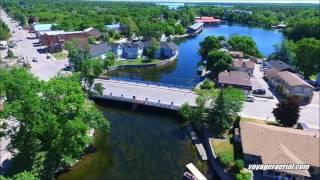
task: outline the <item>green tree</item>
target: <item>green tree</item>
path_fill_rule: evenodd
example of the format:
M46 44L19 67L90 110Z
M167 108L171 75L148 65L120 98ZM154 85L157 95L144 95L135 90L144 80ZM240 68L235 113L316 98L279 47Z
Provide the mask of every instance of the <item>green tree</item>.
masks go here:
M144 54L150 58L154 58L155 56L155 54L158 50L159 52L160 46L160 42L158 41L154 38L152 38L151 41L151 46L145 50Z
M223 133L231 128L237 116L237 113L241 110L244 100L244 95L242 91L238 89L232 88L228 88L221 91L220 92L215 102L215 104L209 115L211 125L215 128L216 132L216 133L220 134Z
M175 30L175 34L177 34L181 35L185 33L185 29L184 28L181 24L177 24L177 26L176 24L174 28Z
M250 37L246 36L241 36L235 35L237 36L233 36L228 40L228 44L231 46L232 50L239 51L241 51L248 55L254 56L257 57L262 57L262 55L259 51L254 40Z
M214 77L218 77L217 76L219 73L224 71L228 69L230 66L232 62L232 59L230 55L222 51L211 50L208 54L206 60L207 58L207 70L210 70Z
M9 49L8 48L7 54L7 58L13 58L14 57L14 53Z
M119 40L121 37L121 35L117 32L115 33L114 33L113 37L115 40Z
M200 44L199 43L200 47L199 53L202 57L202 59L207 59L208 53L213 50L217 50L221 48L223 46L221 46L219 38L218 38L214 36L210 36L206 37Z
M275 49L275 52L269 56L269 59L277 59L289 64L292 64L290 63L294 62L296 56L295 51L295 43L292 41L288 40L284 40L280 45L274 45Z
M239 159L235 161L234 166L236 170L240 172L244 167L244 163L243 160Z
M6 135L11 137L10 149L17 152L12 161L12 168L10 174L14 174L24 171L31 171L42 179L49 179L53 178L55 172L62 167L68 167L74 164L81 155L85 148L92 142L92 138L88 136L87 132L91 128L104 129L107 133L109 128L109 123L104 119L103 115L85 100L85 96L79 83L80 79L78 76L64 77L57 77L47 82L42 82L35 78L26 70L18 68L14 68L10 70L0 69L0 92L6 99L4 110L0 115L1 119L7 119L10 117L14 117L12 121L16 122L20 127L16 129L7 129L11 126L1 126L0 130L6 133ZM22 174L21 177L28 176Z
M290 127L294 126L297 122L299 118L300 114L299 116L300 109L299 105L295 97L290 96L284 100L280 101L277 105L277 107L273 109L272 113L273 113L275 117L277 122L286 127Z
M96 40L94 36L89 36L88 39L88 43L92 45L95 44Z
M296 44L296 53L295 51L296 57L296 61L294 61L295 66L301 71L306 78L309 78L311 75L317 73L315 72L320 72L320 40L316 40L315 38L308 38L300 40Z
M0 40L6 40L8 39L10 35L10 31L8 27L4 22L0 20Z

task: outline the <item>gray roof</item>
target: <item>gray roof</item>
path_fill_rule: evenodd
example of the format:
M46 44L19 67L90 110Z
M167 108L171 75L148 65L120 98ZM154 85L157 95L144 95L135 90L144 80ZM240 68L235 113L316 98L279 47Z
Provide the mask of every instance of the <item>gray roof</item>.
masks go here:
M125 47L132 48L136 48L143 47L143 42L139 41L132 43L123 43L124 48Z
M89 53L91 57L96 57L103 54L107 53L107 52L112 50L112 47L107 43L103 43L95 45L90 48Z
M194 24L189 27L190 29L197 30L205 24L201 22L198 22Z
M272 66L271 67L275 68L279 71L290 70L288 71L295 72L294 68L287 64L281 61L277 60L272 60L268 63Z
M165 48L170 49L173 51L176 51L180 48L173 42L161 42L160 44L161 48Z
M228 72L223 72L219 73L218 78L218 82L220 83L232 85L237 85L250 87L252 86L251 83L249 76L246 72L236 71L232 71Z

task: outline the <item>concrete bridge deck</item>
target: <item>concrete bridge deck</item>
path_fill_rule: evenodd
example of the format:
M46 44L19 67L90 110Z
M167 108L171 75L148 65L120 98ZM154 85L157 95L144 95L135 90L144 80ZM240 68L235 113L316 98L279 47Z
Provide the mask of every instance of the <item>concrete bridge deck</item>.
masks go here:
M94 84L101 83L105 89L104 89L102 98L119 101L135 103L136 104L141 104L149 106L158 107L167 109L178 110L185 102L192 106L195 106L195 99L198 96L189 89L185 89L181 88L157 85L140 82L132 82L117 80L95 79Z

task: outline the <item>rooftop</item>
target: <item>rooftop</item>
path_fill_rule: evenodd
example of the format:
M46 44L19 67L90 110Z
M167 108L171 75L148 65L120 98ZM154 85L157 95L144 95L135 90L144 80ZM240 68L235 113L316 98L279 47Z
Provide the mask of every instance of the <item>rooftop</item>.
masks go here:
M256 156L261 158L263 164L286 164L290 163L301 164L309 164L315 167L319 167L320 164L319 147L320 144L319 133L310 132L296 129L280 127L276 126L257 123L242 121L240 124L240 130L243 153L246 154ZM281 170L292 174L296 174L306 176L311 176L307 170Z
M103 43L95 45L90 48L89 53L91 57L96 57L103 54L106 54L107 52L112 50L112 47L107 43Z
M233 63L233 67L237 68L246 67L250 69L254 69L255 63L251 61L234 60Z
M270 63L268 64L270 64L272 68L275 68L280 71L288 70L294 72L295 72L294 68L283 62L278 60L272 60L268 62Z
M195 22L211 23L217 22L221 22L221 20L219 19L215 19L214 17L202 16L201 17L197 17L195 18Z
M201 22L198 22L194 24L189 27L190 29L197 30L203 26L205 24Z
M53 25L54 24L34 24L33 27L34 30L37 31L50 31Z
M288 85L292 87L295 86L307 86L312 87L311 85L294 73L287 71L280 71L282 72L278 72L276 77L282 80L288 84Z
M238 85L251 87L252 86L251 83L248 73L239 71L231 71L229 72L223 72L219 73L218 78L218 82L220 83L232 85Z

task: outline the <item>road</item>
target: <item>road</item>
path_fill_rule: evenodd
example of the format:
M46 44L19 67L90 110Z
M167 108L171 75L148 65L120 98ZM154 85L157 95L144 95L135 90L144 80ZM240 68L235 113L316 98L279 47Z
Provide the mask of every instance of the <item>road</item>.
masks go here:
M9 39L17 42L17 47L11 49L17 57L25 57L27 61L31 64L31 70L30 68L31 73L38 77L39 79L44 80L48 80L53 77L63 68L68 64L68 59L60 60L55 60L47 59L46 57L47 53L43 52L44 48L43 46L38 46L38 39L27 39L28 36L33 36L35 35L27 32L29 31L23 29L19 30L17 23L10 20L11 19L1 8L1 19L7 24L10 29L11 33L12 37ZM32 58L37 58L38 62L32 62ZM16 33L12 33L13 31Z

